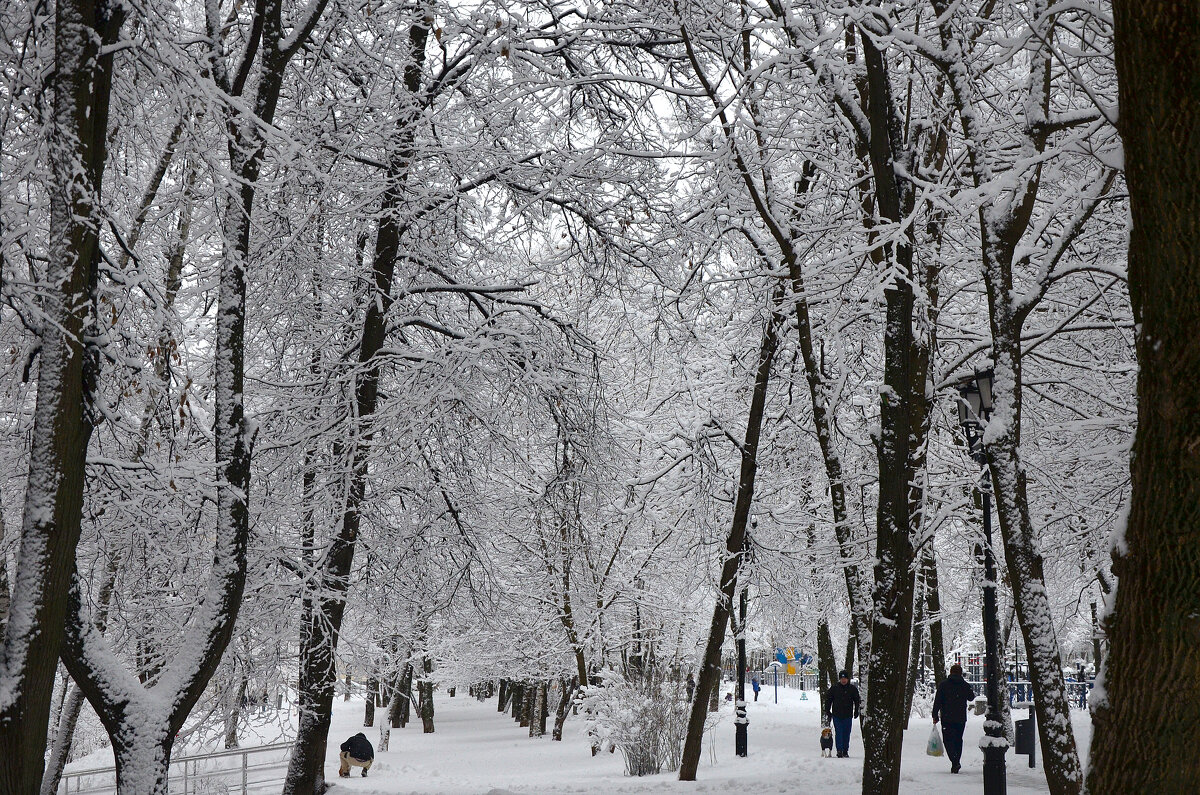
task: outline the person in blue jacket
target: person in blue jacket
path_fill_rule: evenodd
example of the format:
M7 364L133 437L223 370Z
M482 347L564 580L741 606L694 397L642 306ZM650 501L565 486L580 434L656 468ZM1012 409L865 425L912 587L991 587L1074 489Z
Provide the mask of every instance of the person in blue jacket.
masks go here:
M938 685L932 710L932 716L935 726L941 717L943 742L952 766L951 773L958 773L961 768L961 758L963 746L963 735L967 719L967 704L975 698L975 691L964 679L960 664L953 664L950 670L950 675Z

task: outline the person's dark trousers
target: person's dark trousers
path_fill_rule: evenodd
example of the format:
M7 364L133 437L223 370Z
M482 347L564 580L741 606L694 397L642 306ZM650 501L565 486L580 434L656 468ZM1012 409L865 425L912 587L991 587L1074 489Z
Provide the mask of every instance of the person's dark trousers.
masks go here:
M844 756L848 754L850 735L853 723L853 717L840 718L835 716L831 718L835 731L835 744L836 750L839 756ZM961 734L960 736L960 749L961 747Z
M757 702L759 694L759 691L755 690L754 693L754 701Z
M963 736L966 723L954 723L943 721L942 726L943 741L947 755L953 767L959 767L963 748Z

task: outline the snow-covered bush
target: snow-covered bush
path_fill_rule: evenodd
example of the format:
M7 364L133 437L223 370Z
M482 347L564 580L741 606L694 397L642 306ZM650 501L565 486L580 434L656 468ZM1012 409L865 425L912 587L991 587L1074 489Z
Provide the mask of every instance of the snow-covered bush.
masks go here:
M687 727L690 707L681 683L668 680L665 670L651 669L626 676L611 669L600 674L600 684L590 686L584 690L581 700L587 726L594 746L602 750L619 749L624 756L627 775L640 776L678 770Z

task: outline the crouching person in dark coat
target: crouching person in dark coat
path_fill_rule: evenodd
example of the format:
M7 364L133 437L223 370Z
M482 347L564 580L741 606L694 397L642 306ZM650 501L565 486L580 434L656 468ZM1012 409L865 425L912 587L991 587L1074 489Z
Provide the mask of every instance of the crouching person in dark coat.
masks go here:
M367 737L360 732L341 744L339 777L350 777L350 767L362 767L362 777L366 777L373 762L374 753L373 747Z

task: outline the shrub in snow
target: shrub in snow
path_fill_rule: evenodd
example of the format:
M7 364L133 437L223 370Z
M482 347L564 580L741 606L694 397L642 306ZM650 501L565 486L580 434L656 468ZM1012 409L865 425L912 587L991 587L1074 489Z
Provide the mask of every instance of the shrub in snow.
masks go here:
M912 711L922 719L927 718L932 714L932 706L935 695L935 690L922 683L918 682L912 700Z
M589 735L594 746L602 750L620 749L625 761L627 775L640 776L678 770L681 759L682 745L685 738L690 708L682 684L667 679L667 671L651 665L644 671L631 670L625 675L611 669L600 674L600 683L583 689L581 702Z

